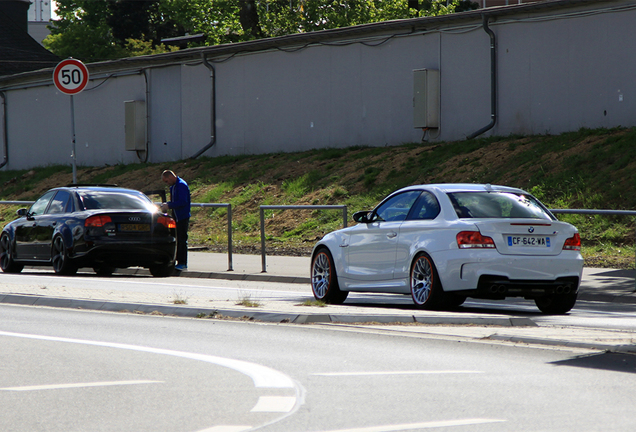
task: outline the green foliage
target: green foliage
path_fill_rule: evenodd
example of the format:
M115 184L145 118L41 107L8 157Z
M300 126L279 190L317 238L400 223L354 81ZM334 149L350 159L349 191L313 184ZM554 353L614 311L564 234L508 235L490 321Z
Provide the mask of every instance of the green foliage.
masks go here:
M163 44L153 45L151 41L141 39L137 39L127 38L125 46L129 56L133 57L136 56L157 54L177 51L178 47L171 46L167 46Z
M260 246L260 204L334 204L347 206L350 225L353 212L372 209L389 193L400 187L413 184L455 182L486 182L520 187L529 191L552 209L636 209L636 129L613 129L581 130L556 136L498 137L466 141L429 144L414 143L390 147L355 147L344 149L321 149L295 153L231 156L198 159L188 163L188 181L191 186L194 202L228 202L232 204L233 245L237 253L258 253ZM558 218L574 224L581 233L587 265L622 267L633 266L635 220L631 217L557 214ZM323 235L342 226L342 212L335 210L265 211L267 251L305 253ZM58 186L48 178L64 172L67 179L71 166L52 166L34 170L0 171L1 198L5 200L32 200L41 194L42 184ZM190 242L222 250L227 247L227 209L193 209ZM122 179L147 177L148 169L158 172L168 167L164 164L135 164L98 168L80 168L80 178L97 183L127 183ZM14 219L17 206L3 206L0 210L0 220L4 223Z
M205 34L207 45L213 45L246 41L257 38L272 37L421 16L437 16L471 8L470 2L455 0L420 0L418 9L409 8L409 0L247 0L241 1L221 0L58 0L58 18L49 27L52 33L44 40L44 46L62 58L73 57L89 62L172 51L161 44L162 39L188 34Z
M209 203L217 203L221 201L221 197L225 194L232 190L234 186L234 182L223 182L216 185L205 193L202 198L202 202Z

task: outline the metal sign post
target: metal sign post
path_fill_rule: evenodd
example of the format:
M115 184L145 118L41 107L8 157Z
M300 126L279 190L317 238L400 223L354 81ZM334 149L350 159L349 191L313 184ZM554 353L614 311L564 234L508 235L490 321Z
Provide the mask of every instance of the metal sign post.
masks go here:
M70 95L71 120L72 138L72 151L73 183L77 183L76 154L76 142L74 110L74 95L81 92L85 87L88 82L89 76L88 68L80 61L75 59L70 58L60 62L56 67L53 74L53 80L56 87L60 92Z

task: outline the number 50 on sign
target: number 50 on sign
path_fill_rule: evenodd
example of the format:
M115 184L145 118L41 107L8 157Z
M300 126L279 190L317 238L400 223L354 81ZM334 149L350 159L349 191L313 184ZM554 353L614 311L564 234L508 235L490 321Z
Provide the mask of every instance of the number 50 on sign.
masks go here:
M84 64L80 61L75 59L67 59L60 62L56 67L53 74L53 80L56 87L60 92L71 95L77 94L83 90L88 82L89 76L88 70Z

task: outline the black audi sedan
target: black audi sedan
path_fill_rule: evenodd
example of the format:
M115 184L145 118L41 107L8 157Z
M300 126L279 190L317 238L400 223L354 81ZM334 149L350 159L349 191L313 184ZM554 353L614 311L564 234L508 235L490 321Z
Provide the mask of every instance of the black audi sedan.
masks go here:
M0 267L3 272L18 273L27 265L51 265L57 275L74 275L80 267L93 268L98 275L111 275L115 269L135 266L148 268L154 277L167 277L174 271L176 247L176 221L166 214L161 213L157 206L142 192L113 186L94 186L71 185L52 189L37 199L29 209L18 209L17 214L21 217L7 224L0 235Z

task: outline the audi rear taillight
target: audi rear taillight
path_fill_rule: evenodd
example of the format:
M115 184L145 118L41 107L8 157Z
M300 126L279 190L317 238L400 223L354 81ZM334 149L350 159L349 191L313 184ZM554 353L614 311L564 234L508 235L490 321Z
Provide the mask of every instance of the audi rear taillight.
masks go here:
M491 237L483 236L480 232L476 231L463 231L458 233L456 237L458 246L460 249L477 248L496 248L493 240Z
M581 239L579 233L575 233L573 237L568 238L565 242L563 248L563 250L569 250L580 251L581 249Z
M176 228L176 223L174 219L170 217L166 216L159 216L157 219L157 223L161 224L167 228Z
M86 219L85 222L85 227L103 227L105 224L113 222L110 216L104 215L95 215L97 216L92 216Z

